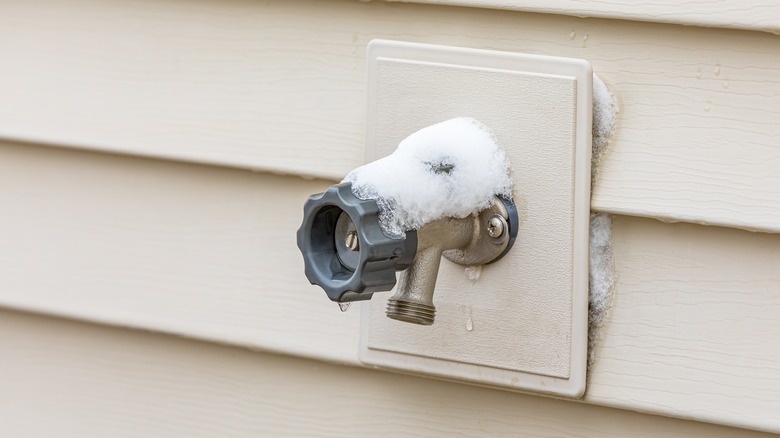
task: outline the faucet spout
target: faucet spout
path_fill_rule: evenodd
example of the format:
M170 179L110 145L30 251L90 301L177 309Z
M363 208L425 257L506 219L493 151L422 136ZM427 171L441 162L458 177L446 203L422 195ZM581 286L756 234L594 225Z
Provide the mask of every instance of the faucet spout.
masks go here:
M426 224L418 230L418 243L417 254L411 265L401 273L396 293L389 299L386 314L389 318L406 322L424 325L433 325L435 317L435 307L433 303L434 291L442 255L445 251L455 249L464 248L472 241L474 234L474 218L470 216L462 219L445 218Z
M511 201L497 197L490 208L464 218L445 218L426 224L417 231L418 244L416 256L410 266L401 273L396 292L388 301L386 315L392 319L422 325L430 325L434 323L436 310L433 301L434 291L442 256L455 263L466 266L475 266L491 263L501 258L511 246L517 233L517 213Z

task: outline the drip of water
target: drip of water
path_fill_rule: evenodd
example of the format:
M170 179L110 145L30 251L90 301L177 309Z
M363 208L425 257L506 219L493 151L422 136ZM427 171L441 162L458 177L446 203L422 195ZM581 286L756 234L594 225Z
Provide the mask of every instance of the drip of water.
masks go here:
M473 309L470 305L468 308L468 317L466 323L466 330L470 332L471 331L473 330L473 324L472 313Z
M465 268L465 274L467 278L468 279L473 282L475 282L480 278L482 270L482 266L481 265L479 266L469 266Z
M350 308L351 304L351 302L347 302L345 303L338 303L341 312L345 312Z

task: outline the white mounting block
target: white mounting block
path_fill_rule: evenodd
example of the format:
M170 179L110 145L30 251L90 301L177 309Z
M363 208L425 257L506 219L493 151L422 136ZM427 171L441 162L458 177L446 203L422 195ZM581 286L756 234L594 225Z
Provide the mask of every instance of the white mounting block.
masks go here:
M592 70L585 60L376 40L368 46L368 87L367 160L372 161L392 153L402 138L426 126L459 116L473 117L491 127L512 165L513 195L519 211L519 234L513 249L501 260L467 276L463 267L442 259L434 299L437 312L434 326L419 326L389 319L384 315L388 294L378 294L363 308L360 357L366 364L457 380L570 397L580 397L585 390L587 345L588 275L588 242L592 100Z

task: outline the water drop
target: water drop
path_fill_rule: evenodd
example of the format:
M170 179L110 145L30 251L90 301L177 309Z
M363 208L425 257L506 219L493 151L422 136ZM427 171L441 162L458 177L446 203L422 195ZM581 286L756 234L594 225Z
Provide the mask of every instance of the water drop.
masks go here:
M347 302L345 303L338 303L341 312L345 312L350 308L351 304L351 302Z
M720 75L721 69L719 64L716 64L716 66L714 70L714 76L718 77Z
M729 82L728 80L724 80L723 83L723 88L726 89L729 87Z
M583 38L582 43L582 47L587 47L588 39L589 39L589 35L585 35Z
M472 331L473 329L473 322L471 317L469 316L466 323L466 330L468 331Z
M574 41L576 37L576 34L573 30L569 36L570 40Z
M696 74L696 78L699 79L700 79L702 75L701 68L700 66L697 70Z
M482 270L482 266L480 265L478 266L470 266L466 267L464 271L466 276L470 281L475 282L480 278Z

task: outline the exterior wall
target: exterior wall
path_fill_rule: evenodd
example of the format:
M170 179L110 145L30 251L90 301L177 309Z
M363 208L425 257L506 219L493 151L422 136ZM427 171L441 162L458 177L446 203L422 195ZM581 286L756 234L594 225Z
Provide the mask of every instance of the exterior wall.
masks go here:
M780 273L780 236L734 229L780 231L780 187L778 169L780 47L777 36L766 33L665 25L440 6L350 2L158 1L114 0L110 2L34 0L0 6L0 55L9 60L0 71L0 242L0 306L147 330L341 364L337 366L10 312L0 317L0 344L13 360L0 362L0 410L12 420L0 422L8 433L34 426L39 434L99 435L118 428L130 435L152 431L177 435L303 431L301 435L340 434L339 412L316 409L337 393L336 403L367 415L347 419L353 435L477 433L482 428L507 434L624 436L631 433L730 436L735 430L627 412L633 410L780 433ZM609 322L601 332L584 405L365 370L357 363L358 311L341 314L305 281L294 240L303 200L361 162L364 107L363 48L374 37L587 58L618 95L623 106L617 140L602 161L591 207L621 214L615 221L615 254L619 281ZM654 219L725 225L729 228L662 223ZM53 418L31 426L31 417Z

